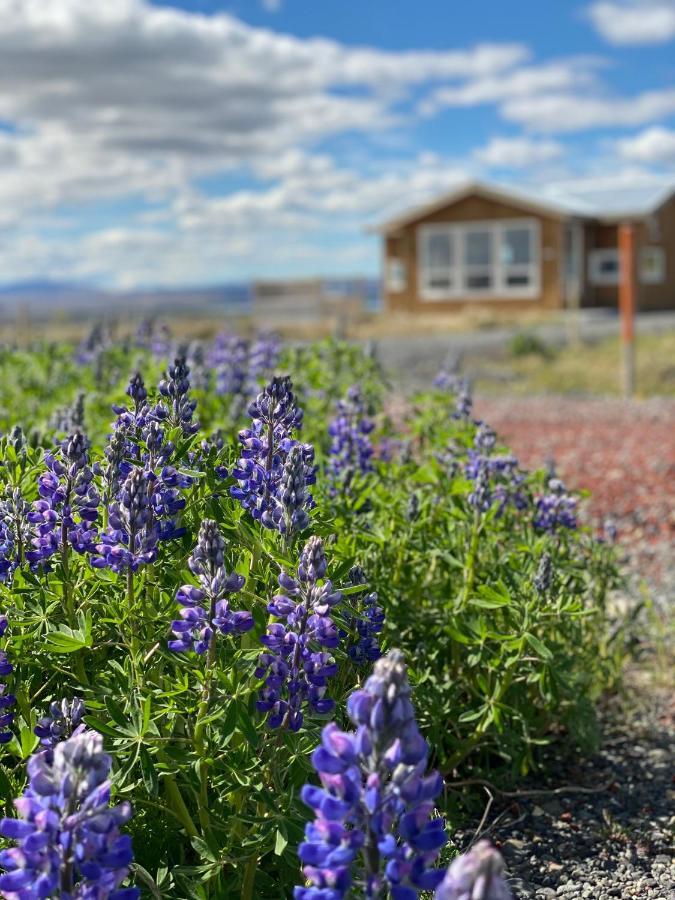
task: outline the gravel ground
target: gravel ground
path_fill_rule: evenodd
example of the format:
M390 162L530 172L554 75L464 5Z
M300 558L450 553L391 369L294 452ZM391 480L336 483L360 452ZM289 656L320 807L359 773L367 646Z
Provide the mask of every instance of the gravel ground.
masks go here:
M673 842L675 799L673 760L675 756L675 704L671 693L649 686L650 702L643 702L627 717L624 710L606 709L606 731L601 751L589 757L559 745L549 749L545 777L520 785L517 795L572 785L601 790L594 793L577 792L495 799L483 827L505 857L515 900L564 898L568 900L605 900L609 898L634 898L638 900L675 900L675 856ZM460 846L472 842L473 828L457 836Z
M646 668L628 672L629 699L616 700L602 712L604 737L601 750L590 757L560 743L548 750L543 776L519 786L518 793L570 785L604 789L595 793L576 792L507 798L496 795L483 826L505 855L516 899L611 900L675 900L675 698L672 671L659 684ZM675 603L675 400L659 399L647 401L537 397L525 399L476 399L475 414L490 423L528 469L555 460L557 471L570 488L591 490L581 514L594 528L601 529L603 521L611 518L618 528L618 544L628 582L628 604L642 598L645 589L668 616ZM475 833L469 829L460 844L468 845Z

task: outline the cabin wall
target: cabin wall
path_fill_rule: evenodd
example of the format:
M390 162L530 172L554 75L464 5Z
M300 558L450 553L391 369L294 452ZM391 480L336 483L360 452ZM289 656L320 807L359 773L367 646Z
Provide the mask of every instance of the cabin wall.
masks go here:
M391 311L414 313L432 313L479 309L510 311L560 308L563 304L562 280L563 232L562 223L555 217L548 217L486 197L476 195L464 198L441 210L437 210L387 236L384 247L384 293L387 309ZM540 291L536 297L475 297L467 296L438 300L423 299L420 295L418 265L417 230L421 225L446 223L451 224L469 222L521 218L537 219L540 224L541 245L539 251L541 268ZM391 259L401 260L405 266L406 282L403 291L391 291L386 272Z

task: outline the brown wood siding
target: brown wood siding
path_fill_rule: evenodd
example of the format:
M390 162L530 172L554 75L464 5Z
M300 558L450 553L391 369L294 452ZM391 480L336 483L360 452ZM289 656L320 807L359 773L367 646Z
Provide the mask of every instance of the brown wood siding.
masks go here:
M638 257L643 246L663 247L665 256L665 277L663 282L658 284L641 284L638 280L638 308L645 310L675 309L675 195L655 213L653 226L648 220L639 225L636 244Z
M387 310L406 312L445 312L479 308L504 311L544 309L556 309L563 306L561 271L563 248L563 224L553 216L549 218L522 208L506 204L475 194L425 216L385 238L385 267L389 259L394 257L402 260L406 269L406 289L400 292L390 292L385 280L385 301ZM420 226L428 224L457 223L520 218L536 219L540 223L541 241L539 252L541 263L541 291L537 298L462 298L427 301L419 296L418 275L417 231Z

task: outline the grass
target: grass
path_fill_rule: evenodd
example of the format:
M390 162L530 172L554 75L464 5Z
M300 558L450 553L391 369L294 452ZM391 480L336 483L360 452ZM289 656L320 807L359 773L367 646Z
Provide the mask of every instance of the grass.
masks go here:
M540 353L532 353L503 360L491 367L483 367L476 386L485 393L531 394L536 393L615 395L621 394L620 371L620 345L618 339L612 338L593 343L588 342L551 351L547 358ZM638 337L636 345L636 396L643 397L662 395L675 395L675 330L656 335L643 335Z

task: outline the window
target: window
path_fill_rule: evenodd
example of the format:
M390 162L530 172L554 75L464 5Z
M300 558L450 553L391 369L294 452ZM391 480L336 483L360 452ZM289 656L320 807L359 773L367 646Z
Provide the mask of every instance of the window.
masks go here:
M493 286L494 273L493 254L493 235L491 230L483 229L466 229L464 233L464 271L463 288L469 292L489 291Z
M395 257L388 259L387 272L387 286L388 290L394 293L399 293L405 290L407 285L406 265L404 261Z
M618 248L609 248L592 250L589 255L588 270L589 279L592 284L602 286L618 285L620 278L620 260Z
M642 247L640 258L640 279L643 284L656 284L663 283L665 279L665 271L666 261L664 251L662 247Z
M515 220L421 226L418 231L419 283L422 298L428 300L458 299L477 297L503 298L514 297L536 298L539 293L540 274L539 259L539 224L535 219Z

